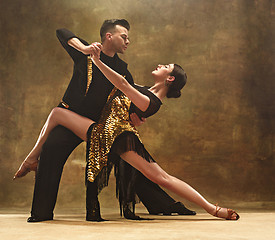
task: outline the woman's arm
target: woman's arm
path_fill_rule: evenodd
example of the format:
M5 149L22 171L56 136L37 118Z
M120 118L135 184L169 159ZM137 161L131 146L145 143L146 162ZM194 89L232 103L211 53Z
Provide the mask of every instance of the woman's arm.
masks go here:
M141 93L129 84L127 80L119 74L113 70L105 64L99 59L99 54L100 50L98 50L99 48L94 53L92 56L92 59L94 63L112 84L121 91L142 111L146 111L149 106L150 102L150 101L149 97Z

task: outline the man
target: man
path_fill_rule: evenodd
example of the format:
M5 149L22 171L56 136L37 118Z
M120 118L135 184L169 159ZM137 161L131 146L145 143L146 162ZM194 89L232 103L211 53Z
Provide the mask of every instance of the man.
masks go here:
M89 45L86 41L82 40L66 29L58 29L57 36L62 45L74 61L74 69L72 78L59 106L70 110L96 121L100 118L101 112L113 87L113 86L97 68L93 65L89 56L93 51L96 44ZM83 141L70 131L62 126L58 126L52 131L44 144L40 157L39 165L36 178L31 214L27 221L30 222L37 222L53 219L53 212L56 201L59 184L64 164L72 151ZM106 20L101 27L100 32L102 43L102 50L100 58L107 65L126 78L129 83L133 84L133 79L127 68L127 64L118 57L117 53L124 53L127 48L129 43L128 32L130 28L129 23L123 19L115 19L113 20ZM149 213L159 214L160 213L168 214L174 212L181 214L189 214L194 215L195 213L185 208L181 203L177 203L160 188L141 175L138 179L142 188L137 190L140 198L148 209ZM91 221L102 221L97 194L98 194L97 183L87 182L86 201L86 207L87 211L86 220ZM152 202L158 202L157 197L163 206L152 207L150 203L150 197L154 199ZM125 218L138 219L133 212L129 215L124 214ZM132 120L136 125L140 122L134 114ZM151 196L147 191L152 192Z

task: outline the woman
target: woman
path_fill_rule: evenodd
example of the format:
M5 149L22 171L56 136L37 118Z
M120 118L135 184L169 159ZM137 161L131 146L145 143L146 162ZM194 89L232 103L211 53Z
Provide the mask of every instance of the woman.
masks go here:
M51 130L59 124L69 129L82 139L88 142L87 147L87 157L88 165L87 176L89 181L93 181L101 174L105 172L102 176L107 176L108 157L118 156L139 171L149 179L154 182L172 191L182 197L202 207L209 213L214 216L231 220L238 220L239 216L236 212L230 209L222 208L212 204L202 197L199 193L186 183L166 173L152 158L143 146L139 138L137 130L132 126L129 120L129 113L134 107L139 116L146 117L150 116L157 112L161 104L161 100L167 97L179 97L181 88L185 85L186 80L186 76L181 67L175 64L164 65L160 65L151 73L156 83L149 89L142 87L137 89L133 87L121 76L100 61L99 56L102 45L98 44L92 58L94 63L115 87L111 93L103 110L101 119L96 123L90 119L86 118L68 110L59 108L54 108L42 130L36 145L24 161L15 175L15 178L22 177L32 170L36 170L38 160L43 144Z

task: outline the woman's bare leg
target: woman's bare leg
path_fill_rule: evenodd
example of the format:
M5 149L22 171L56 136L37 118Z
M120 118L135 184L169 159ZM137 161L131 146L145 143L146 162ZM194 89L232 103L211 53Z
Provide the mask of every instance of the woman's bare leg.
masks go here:
M149 163L134 151L130 151L121 155L121 158L127 162L145 175L149 179L159 185L168 189L172 191L178 195L198 205L204 209L213 216L216 212L216 206L210 203L192 187L183 181L166 173L157 163ZM223 208L218 211L218 216L222 218L226 218L228 214L226 208ZM232 219L237 218L237 214L232 215Z
M15 179L17 177L25 176L30 170L35 170L42 148L43 144L44 144L49 134L56 126L61 125L67 128L77 135L77 136L86 141L86 134L88 129L91 124L95 122L88 118L84 117L69 110L57 107L52 110L47 119L40 133L35 145L23 162L19 169L15 175Z
M79 137L83 140L86 141L86 134L89 127L92 123L95 123L91 119L84 117L69 110L57 107L52 110L47 119L47 120L42 129L35 145L27 157L27 158L31 164L32 161L37 161L42 149L42 147L47 138L49 134L56 126L61 125L67 128L73 132Z

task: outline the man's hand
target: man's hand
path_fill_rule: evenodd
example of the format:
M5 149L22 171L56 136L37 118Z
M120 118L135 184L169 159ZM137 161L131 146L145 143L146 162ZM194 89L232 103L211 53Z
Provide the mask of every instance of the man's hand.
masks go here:
M131 113L133 114L130 114L131 123L135 126L137 127L142 125L142 124L146 122L146 119L145 118L141 118L141 119L138 117L136 113Z
M69 38L68 43L69 45L74 48L86 55L94 55L94 54L99 56L102 47L101 43L97 42L95 42L87 46L82 43L78 38L75 37L70 39Z

